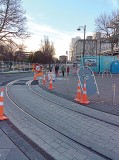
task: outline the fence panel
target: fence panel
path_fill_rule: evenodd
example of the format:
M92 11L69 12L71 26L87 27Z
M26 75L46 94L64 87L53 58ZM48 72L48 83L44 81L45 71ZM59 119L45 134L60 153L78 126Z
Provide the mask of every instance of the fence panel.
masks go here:
M0 61L0 72L13 72L18 71L16 72L27 71L31 71L32 69L32 64L27 62L21 62L7 61Z

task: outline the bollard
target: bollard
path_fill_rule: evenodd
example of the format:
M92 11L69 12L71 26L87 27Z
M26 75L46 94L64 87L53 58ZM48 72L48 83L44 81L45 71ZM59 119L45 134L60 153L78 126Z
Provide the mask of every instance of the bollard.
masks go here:
M0 120L4 120L9 119L5 116L4 115L4 88L1 88L0 91Z
M114 85L116 84L112 85L113 95L113 103L115 106L115 93L116 85Z

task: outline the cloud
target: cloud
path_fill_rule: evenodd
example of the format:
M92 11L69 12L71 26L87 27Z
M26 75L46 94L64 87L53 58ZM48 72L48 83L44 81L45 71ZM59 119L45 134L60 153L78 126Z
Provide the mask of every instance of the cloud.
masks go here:
M29 31L31 32L31 37L25 40L24 41L25 45L27 46L27 50L33 51L37 51L40 47L41 40L43 40L45 35L46 36L49 38L49 41L54 43L54 46L56 50L57 56L64 54L65 54L66 50L69 50L69 44L71 40L71 36L66 33L61 32L47 25L34 23L35 22L28 22Z
M63 32L56 29L52 27L45 24L40 24L33 22L33 18L29 16L28 19L29 19L28 24L29 32L31 32L31 37L25 40L24 41L24 42L27 47L27 51L38 51L36 50L40 49L41 40L44 40L44 36L47 36L49 39L49 41L54 43L54 45L56 52L57 55L55 56L59 57L61 55L66 55L66 51L69 51L69 47L71 42L71 38L73 38L79 36L82 38L83 38L83 32L69 32L65 31ZM89 33L88 34L89 36Z

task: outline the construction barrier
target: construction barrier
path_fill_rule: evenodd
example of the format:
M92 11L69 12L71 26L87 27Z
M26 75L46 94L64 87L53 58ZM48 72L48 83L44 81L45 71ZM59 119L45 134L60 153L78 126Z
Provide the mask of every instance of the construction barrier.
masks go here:
M50 82L51 76L52 74L52 80L55 81L55 72L54 71L52 72L48 72L48 79Z
M86 80L84 80L84 82L83 91L81 92L83 92L81 98L80 103L85 104L89 104L90 102L88 99L86 87Z
M81 85L80 80L78 80L78 81L77 94L75 99L73 99L77 101L80 102L82 96Z
M35 73L34 74L34 80L37 80Z
M111 70L106 69L106 70L102 72L102 78L104 78L104 74L107 78L108 77L110 76L112 79L112 75L110 71Z
M50 73L50 80L49 84L48 89L52 90L54 88L52 82L52 75Z
M45 73L42 78L42 84L45 85L46 85L46 78Z
M34 80L37 80L37 77L43 76L43 72L38 72L40 73L34 73Z
M5 116L4 115L4 88L1 88L0 91L0 120L4 120L9 119Z

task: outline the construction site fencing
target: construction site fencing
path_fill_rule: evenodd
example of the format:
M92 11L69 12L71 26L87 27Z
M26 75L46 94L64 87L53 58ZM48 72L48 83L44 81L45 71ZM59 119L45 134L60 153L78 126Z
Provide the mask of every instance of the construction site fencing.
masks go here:
M18 72L25 71L31 71L32 69L32 64L27 62L21 62L7 61L0 61L0 72L13 72L18 71L16 72L20 71Z

